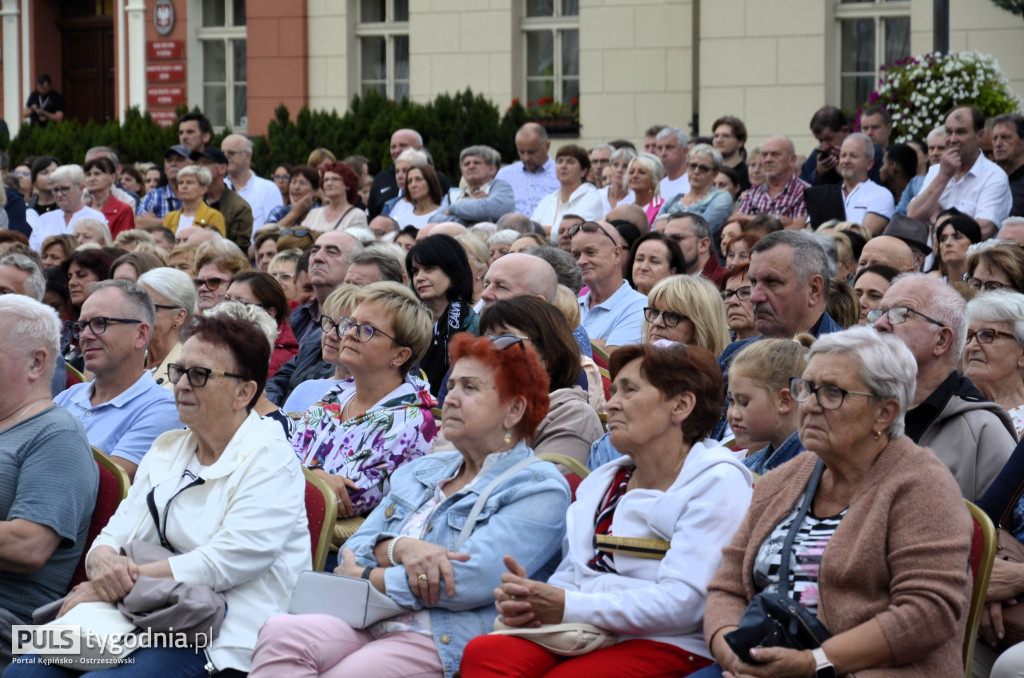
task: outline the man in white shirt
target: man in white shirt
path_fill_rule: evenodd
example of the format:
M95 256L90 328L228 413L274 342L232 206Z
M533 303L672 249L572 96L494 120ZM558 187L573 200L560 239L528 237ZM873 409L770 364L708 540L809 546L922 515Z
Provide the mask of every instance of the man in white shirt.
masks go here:
M245 136L232 134L224 138L221 144L221 149L228 159L228 169L225 183L249 203L253 214L253 234L266 223L267 217L273 209L283 204L282 194L274 182L257 176L251 171L252 151L252 144Z
M661 197L669 202L673 197L689 192L690 186L686 172L686 159L688 139L686 134L683 130L673 127L665 127L656 135L656 153L660 159L665 171L665 177L661 179L660 188Z
M980 151L980 139L984 131L985 119L983 114L974 107L962 107L953 110L946 118L945 128L948 135L947 148L938 164L929 168L921 191L910 203L907 212L909 217L930 223L941 210L954 207L976 220L981 227L983 240L993 237L999 224L1008 216L1012 205L1012 197L1007 175L999 166L985 158Z
M623 258L625 254L612 234L615 228L605 220L574 225L569 230L572 254L580 266L583 281L589 288L589 292L579 299L582 326L587 332L592 342L610 353L622 345L640 343L644 308L647 300L646 296L633 289L622 277Z
M895 206L892 194L889 190L868 179L868 173L874 162L874 144L866 134L854 133L847 136L841 146L838 168L842 180L841 193L845 208L846 221L862 224L873 235L880 234L893 216Z
M485 145L475 145L463 149L460 154L460 164L466 185L464 188L454 187L448 193L449 204L447 208L439 211L429 220L433 223L452 221L470 225L483 221L494 222L506 214L515 211L515 196L512 186L505 181L494 178L500 157L497 151Z
M520 161L502 167L498 172L496 178L507 182L512 186L515 196L515 212L531 216L542 198L560 189L561 185L557 178L554 160L549 156L550 142L544 127L536 123L526 123L520 128L515 137L515 142Z

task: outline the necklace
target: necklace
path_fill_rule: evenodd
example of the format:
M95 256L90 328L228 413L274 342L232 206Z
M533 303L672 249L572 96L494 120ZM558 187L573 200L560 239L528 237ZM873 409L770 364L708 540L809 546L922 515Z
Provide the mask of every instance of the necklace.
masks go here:
M26 413L33 407L41 402L48 402L51 398L40 398L31 402L16 414L3 420L0 423L5 423L9 421L12 422L8 425L4 426L1 430L5 430L21 421Z

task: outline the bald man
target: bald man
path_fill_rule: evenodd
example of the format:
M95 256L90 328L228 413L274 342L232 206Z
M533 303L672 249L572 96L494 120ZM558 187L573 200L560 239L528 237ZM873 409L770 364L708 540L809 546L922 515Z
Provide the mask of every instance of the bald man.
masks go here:
M519 253L510 253L494 261L485 275L485 287L481 296L485 306L492 302L518 296L538 296L550 304L554 303L557 293L557 276L552 266L545 261L535 256Z
M409 148L420 151L425 150L422 136L414 129L403 128L395 131L392 135L389 148L392 160L392 164L386 169L377 174L374 178L367 207L371 219L379 215L385 203L399 194L398 190L394 160L405 150ZM442 195L446 195L451 189L451 184L443 173L437 171L437 176L441 185Z
M435 235L444 234L453 237L457 237L468 232L467 228L461 224L454 222L442 222L440 223L428 223L423 226L417 234L416 240L418 241L430 236Z
M561 185L557 178L554 160L549 156L550 142L545 128L537 123L526 123L518 131L515 137L515 142L520 161L504 166L498 172L495 178L507 182L512 186L515 197L515 212L526 215L532 215L541 199L559 189Z
M228 160L227 175L223 181L251 206L253 218L251 240L257 230L265 224L271 211L283 204L282 194L275 183L254 174L251 169L252 159L252 142L246 137L239 134L230 134L221 141L221 150Z
M762 164L766 181L758 186L747 191L736 212L728 220L737 221L742 225L758 214L769 214L778 218L786 229L803 229L807 220L807 211L803 193L811 185L795 176L797 158L792 141L785 136L775 136L767 140L762 147Z
M865 244L858 262L858 273L866 267L874 265L885 265L893 268L901 272L915 272L914 254L910 247L903 241L895 237L882 235L874 237Z
M623 220L628 221L633 224L640 230L641 234L647 233L650 229L650 223L643 209L634 204L620 204L607 213L605 219L610 222L616 220Z

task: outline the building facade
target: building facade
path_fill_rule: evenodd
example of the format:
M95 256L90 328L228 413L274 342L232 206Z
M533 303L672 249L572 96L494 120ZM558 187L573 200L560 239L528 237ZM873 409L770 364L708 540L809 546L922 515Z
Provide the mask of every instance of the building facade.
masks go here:
M15 133L21 109L39 73L48 73L66 100L69 117L103 121L134 105L169 125L176 105L200 106L216 125L254 134L264 133L277 105L344 111L354 95L375 89L394 99L430 100L439 93L473 88L504 110L515 98L524 103L546 97L579 101L580 142L587 147L616 137L638 140L651 123L672 124L709 135L712 120L729 113L746 120L752 145L780 132L792 137L802 151L815 144L807 127L811 113L826 102L853 110L873 90L881 64L932 50L932 0L2 0L2 85L4 117ZM1017 92L1024 92L1024 21L985 0L951 2L950 50L975 50L995 55Z

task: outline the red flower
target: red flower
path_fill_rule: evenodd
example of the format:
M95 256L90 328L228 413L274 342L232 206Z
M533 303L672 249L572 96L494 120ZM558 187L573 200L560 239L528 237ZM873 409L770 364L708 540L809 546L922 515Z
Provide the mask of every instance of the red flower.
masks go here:
M579 104L579 99L574 97L570 101L571 105L576 106Z
M538 100L538 105L543 106L549 104L553 102L553 100L551 97L547 97L545 96Z
M528 107L530 107L534 106L534 102L530 101L528 101L527 104Z
M518 98L513 98L511 102L511 106L513 106L513 107L519 103L519 102Z

